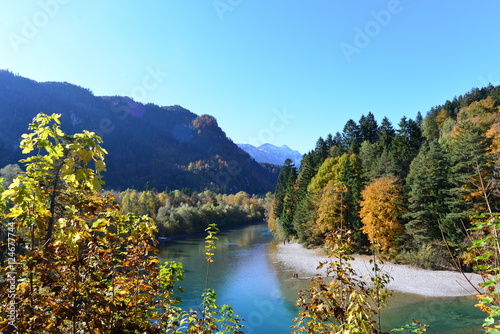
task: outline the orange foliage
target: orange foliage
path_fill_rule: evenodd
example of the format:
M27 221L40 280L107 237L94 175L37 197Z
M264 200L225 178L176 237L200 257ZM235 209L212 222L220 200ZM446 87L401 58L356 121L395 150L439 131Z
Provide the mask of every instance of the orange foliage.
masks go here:
M397 215L403 208L397 203L401 194L402 188L398 183L398 179L389 175L388 177L382 177L377 179L362 191L362 196L360 216L363 224L362 231L367 234L371 244L384 253L388 253L390 249L396 246L396 238L403 233L403 226L398 220Z

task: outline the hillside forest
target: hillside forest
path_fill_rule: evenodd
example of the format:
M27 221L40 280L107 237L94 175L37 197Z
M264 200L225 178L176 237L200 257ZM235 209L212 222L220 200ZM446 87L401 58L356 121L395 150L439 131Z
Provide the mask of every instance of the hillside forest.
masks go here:
M219 126L216 119L209 115L198 115L180 106L161 106L136 102L129 97L113 96L95 96L90 90L65 82L39 82L16 75L8 71L0 70L0 167L15 163L26 157L19 148L20 139L27 126L38 113L61 114L61 128L67 133L77 133L85 130L95 132L103 141L103 148L107 150L106 169L103 173L107 189L125 190L129 188L143 189L148 185L161 191L188 188L200 192L207 189L220 193L236 193L240 191L263 194L274 190L280 167L269 164L259 164L233 142Z
M341 133L318 139L315 149L304 155L299 169L288 159L279 176L269 221L269 228L282 239L297 239L308 247L322 244L326 235L343 227L353 230L357 252L377 252L398 262L411 263L429 268L450 268L452 264L450 253L467 269L473 257L467 249L473 239L481 235L471 236L468 230L474 220L474 215L499 211L500 106L500 86L489 86L469 92L430 110L425 117L418 113L414 119L404 117L394 126L387 118L377 121L372 113L362 116L358 122L349 119Z

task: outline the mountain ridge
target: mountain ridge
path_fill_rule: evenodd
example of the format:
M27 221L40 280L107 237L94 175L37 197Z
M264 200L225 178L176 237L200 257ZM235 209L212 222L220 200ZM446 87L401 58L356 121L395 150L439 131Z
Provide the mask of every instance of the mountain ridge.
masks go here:
M258 162L263 163L268 163L282 166L287 158L289 158L294 162L295 166L299 167L303 155L299 152L290 148L286 145L278 146L268 143L263 144L258 147L256 147L250 144L239 144L235 144L244 150Z
M109 153L106 159L108 170L104 176L108 188L122 189L129 188L141 189L147 184L162 190L166 188L174 189L189 188L196 190L209 189L220 192L232 192L245 191L251 193L263 193L274 190L278 170L262 166L255 161L228 138L213 116L204 114L198 115L180 106L159 106L151 103L145 104L133 101L130 97L112 96L96 96L88 89L65 82L39 82L4 71L0 71L0 166L18 162L23 157L19 148L20 136L28 131L28 125L36 114L42 112L48 114L57 113L62 114L61 118L63 130L69 134L85 130L92 131L103 138L103 146Z

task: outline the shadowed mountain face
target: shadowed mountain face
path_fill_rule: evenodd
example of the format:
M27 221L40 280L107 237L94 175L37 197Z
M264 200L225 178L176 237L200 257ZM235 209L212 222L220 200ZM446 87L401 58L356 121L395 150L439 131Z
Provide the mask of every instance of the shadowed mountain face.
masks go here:
M89 90L67 83L52 82L40 83L18 76L6 71L0 71L0 167L17 161L23 157L18 147L22 134L28 132L28 125L36 114L43 112L47 114L58 113L62 114L62 126L64 131L69 134L86 130L93 131L103 138L105 147L109 153L106 160L108 170L105 175L106 188L123 189L131 187L142 189L147 183L161 191L166 188L175 189L186 187L196 190L209 189L221 192L230 192L245 191L251 193L263 193L274 190L278 170L260 165L230 140L218 125L216 119L209 115L199 116L179 106L162 107L152 104L145 105L134 101L127 97L96 97Z

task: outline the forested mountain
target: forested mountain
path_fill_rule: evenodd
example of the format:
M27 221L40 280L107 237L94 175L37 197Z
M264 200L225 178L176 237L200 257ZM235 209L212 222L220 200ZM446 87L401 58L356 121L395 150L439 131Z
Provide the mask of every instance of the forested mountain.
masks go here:
M472 240L466 236L476 213L500 212L499 171L500 159L500 86L490 86L472 91L431 109L424 118L418 113L414 119L403 117L395 127L387 117L378 122L370 112L358 121L349 120L341 133L318 139L315 149L305 155L298 170L289 159L279 175L270 227L279 235L285 238L295 237L305 244L321 244L326 234L344 227L351 229L359 251L369 249L405 261L431 267L448 267L448 248L468 266L472 257L466 250Z
M127 97L98 97L93 95L91 91L68 83L54 82L41 83L15 75L7 71L0 71L0 168L8 164L15 163L23 157L19 148L20 135L27 132L27 124L40 112L48 114L57 113L62 114L63 131L69 134L86 130L95 132L105 140L103 145L109 153L107 157L106 188L122 189L131 188L142 189L147 185L163 191L166 187L171 189L190 188L194 190L210 189L219 192L235 193L239 191L245 191L249 193L263 193L274 190L278 169L260 165L230 140L218 125L216 119L209 115L197 115L179 106L162 107L152 104L145 104L138 103Z
M268 163L276 165L283 165L285 160L288 158L292 160L296 166L300 166L300 162L302 158L302 154L299 152L288 147L289 146L284 145L280 147L268 143L260 145L259 148L249 144L237 144L240 148L244 150L257 161L263 163Z

